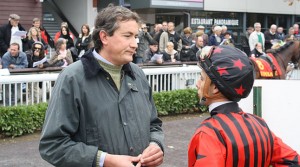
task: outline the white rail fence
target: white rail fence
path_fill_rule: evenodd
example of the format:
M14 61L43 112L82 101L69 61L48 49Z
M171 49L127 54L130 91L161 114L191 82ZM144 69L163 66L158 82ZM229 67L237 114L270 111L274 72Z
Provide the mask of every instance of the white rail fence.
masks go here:
M47 74L36 74L18 75L0 76L0 106L10 106L25 105L37 103L42 102L47 102L51 96L51 92L54 84L59 74L57 73L49 73ZM195 88L196 82L200 74L200 69L195 65L189 65L191 66L174 67L152 68L143 69L150 84L154 92L161 91L166 91L173 90L184 89L188 87Z

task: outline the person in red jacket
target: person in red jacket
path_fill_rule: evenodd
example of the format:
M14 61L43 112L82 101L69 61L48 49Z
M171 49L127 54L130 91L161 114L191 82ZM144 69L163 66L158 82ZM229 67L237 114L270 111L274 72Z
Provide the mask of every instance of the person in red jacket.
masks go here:
M61 31L63 27L66 27L68 30L68 23L67 22L63 22L61 23L61 27L60 31L58 31L55 35L54 39L54 43L58 42L57 41L61 36ZM72 38L73 42L75 37L74 34L72 32L69 32L69 36Z
M211 117L202 122L190 141L188 152L188 167L195 167L252 167L258 166L261 167L268 167L271 165L274 167L300 166L299 154L287 145L270 130L266 122L260 117L244 112L239 106L237 102L241 99L248 96L253 86L254 80L253 66L245 53L233 47L223 45L218 47L212 46L203 48L201 54L197 53L199 56L199 64L201 68L201 76L197 83L198 95L200 99L200 104L208 106Z

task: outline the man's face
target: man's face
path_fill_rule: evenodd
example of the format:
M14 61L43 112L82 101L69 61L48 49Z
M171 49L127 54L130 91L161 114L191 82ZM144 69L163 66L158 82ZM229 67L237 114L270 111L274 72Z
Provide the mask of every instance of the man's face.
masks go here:
M277 28L277 32L280 33L284 32L283 31L283 29L284 28L281 27Z
M294 30L294 31L298 31L299 30L299 26L300 25L296 24L293 26Z
M260 32L261 30L261 25L260 24L256 24L255 27L255 31Z
M15 27L18 26L19 22L19 20L15 19L11 19L10 22L11 26Z
M40 28L40 21L35 21L33 24L34 27L39 28Z
M271 25L270 30L272 33L276 33L277 26L276 28L276 26L272 26Z
M18 46L16 45L10 45L9 51L12 56L15 57L18 55L19 51Z
M203 93L204 95L204 86L207 76L207 75L204 71L202 68L199 79L197 81L196 85L199 99L201 100L204 96Z
M139 25L138 24L135 20L128 20L130 21L125 21L119 22L119 28L116 30L112 36L110 36L105 32L100 32L100 39L102 40L103 46L103 47L100 52L100 55L107 59L107 60L115 65L123 65L128 63L132 61L133 59L133 55L136 51L138 44L137 46L136 38L138 34Z
M168 25L165 21L162 25L162 29L165 31L169 30L168 29Z
M199 47L203 47L204 43L204 42L202 37L198 37L196 43L197 46Z
M168 30L169 32L173 31L175 27L174 28L174 23L170 23L172 22L168 23Z

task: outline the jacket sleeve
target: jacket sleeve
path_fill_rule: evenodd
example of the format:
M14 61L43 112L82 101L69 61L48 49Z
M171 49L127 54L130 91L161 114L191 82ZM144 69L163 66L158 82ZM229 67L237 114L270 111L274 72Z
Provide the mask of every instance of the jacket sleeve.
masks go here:
M254 39L253 39L256 34L252 33L251 34L249 37L249 43L250 51L252 51L255 47L255 43Z
M189 145L188 154L188 167L201 167L205 166L218 167L225 167L226 149L222 143L218 140L216 135L211 135L214 133L208 133L201 131L197 131L191 140Z
M74 90L79 90L78 81L73 81L77 79L68 75L68 69L65 69L59 76L55 84L53 91L52 98L50 100L45 119L40 141L39 147L39 151L42 158L50 163L55 166L60 167L74 167L93 166L98 149L96 146L88 145L82 142L73 140L75 135L79 129L80 120L78 96L80 96Z
M4 29L1 28L0 31L0 52L1 54L1 50L3 54L7 52L8 46L9 45L6 45L4 37L5 34Z
M273 134L274 143L273 150L273 154L271 162L271 165L274 167L283 167L300 166L300 163L299 154L287 145L279 138Z
M160 51L164 51L166 47L168 40L168 33L167 32L163 32L160 37L159 42L159 49Z
M151 115L150 130L150 142L154 142L158 144L163 152L164 152L164 134L162 128L162 121L158 118L157 111L152 94L152 88L148 85L150 87L148 88L149 94L149 98ZM144 80L148 83L146 77L144 76L145 77Z
M67 50L67 53L66 60L68 64L69 65L73 63L73 60L71 50Z
M28 62L26 54L23 52L18 53L20 54L20 60L21 58L20 63L21 64L15 65L16 70L17 69L27 68L28 66Z

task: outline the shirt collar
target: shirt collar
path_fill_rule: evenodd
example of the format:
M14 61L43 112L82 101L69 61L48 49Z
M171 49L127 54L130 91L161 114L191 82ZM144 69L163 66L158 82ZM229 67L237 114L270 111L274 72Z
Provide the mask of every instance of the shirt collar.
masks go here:
M91 78L95 76L99 73L103 72L104 70L100 65L97 60L100 60L106 63L111 64L111 63L106 60L96 52L94 48L89 50L82 56L82 58L81 59L85 73L85 74L87 78ZM123 65L122 70L123 70L125 75L129 75L131 78L135 80L135 75L130 64L132 63L128 63Z
M94 48L93 53L94 57L99 60L107 64L112 65L114 65L112 63L108 61L97 52L96 51Z
M224 104L232 102L233 101L223 101L221 102L215 102L209 105L209 112L210 112L217 107Z

